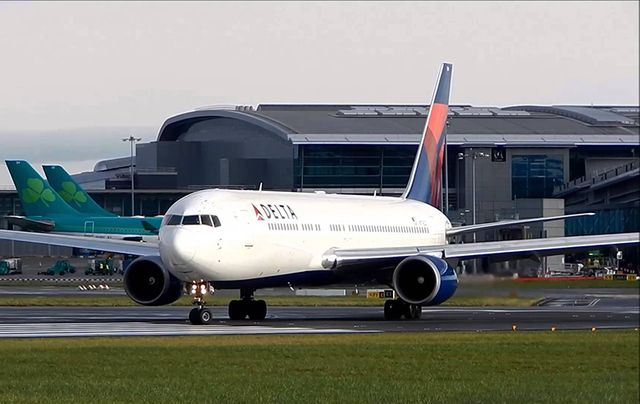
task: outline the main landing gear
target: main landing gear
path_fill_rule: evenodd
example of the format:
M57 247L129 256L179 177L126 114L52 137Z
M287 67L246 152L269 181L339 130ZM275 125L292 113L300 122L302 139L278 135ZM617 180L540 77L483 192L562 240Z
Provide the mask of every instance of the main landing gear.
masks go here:
M233 300L229 303L228 310L229 318L232 320L242 320L248 317L250 320L264 320L267 312L267 306L265 300L255 300L254 294L255 290L253 289L240 289L241 300Z
M254 295L255 289L240 289L241 300L232 300L229 304L228 312L230 320L242 320L248 318L252 320L261 320L265 319L267 311L267 306L265 300L255 300ZM198 305L189 312L189 321L195 325L209 324L212 319L211 311L205 307L206 303L203 298L207 293L214 294L214 289L207 281L201 280L185 284L185 292L193 296L194 300L192 305Z
M422 314L422 309L421 305L408 303L403 300L399 299L393 300L386 300L384 307L384 320L398 320L402 317L409 320L420 319Z
M187 292L194 297L193 305L199 306L192 309L189 314L189 320L191 324L198 325L209 324L212 319L211 311L205 307L206 303L203 296L209 293L213 294L213 287L211 287L207 281L201 280L193 282L189 285L185 283L185 287L189 288Z

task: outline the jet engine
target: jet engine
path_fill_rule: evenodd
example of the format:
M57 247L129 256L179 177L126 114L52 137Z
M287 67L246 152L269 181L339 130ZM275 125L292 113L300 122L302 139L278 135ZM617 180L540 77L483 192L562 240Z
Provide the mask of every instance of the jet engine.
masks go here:
M156 306L169 304L176 301L182 295L182 283L166 269L160 257L154 256L138 257L133 261L126 270L124 276L124 287L127 294L132 300L139 304L149 306Z
M394 288L400 297L406 302L411 304L426 305L437 305L449 299L455 292L458 283L455 271L447 262L442 259L436 257L425 255L417 255L406 258L397 265L394 271L392 280Z

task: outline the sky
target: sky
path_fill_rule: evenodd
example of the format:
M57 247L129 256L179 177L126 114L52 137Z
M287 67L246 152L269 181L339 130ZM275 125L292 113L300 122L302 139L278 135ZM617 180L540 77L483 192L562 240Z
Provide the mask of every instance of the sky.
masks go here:
M62 164L71 172L90 171L98 160L129 155L129 145L120 139L132 134L146 141L154 141L160 127L167 117L205 105L257 105L261 103L428 103L440 64L446 61L455 64L451 103L498 107L523 104L639 105L639 2L365 2L166 2L0 2L0 159L26 159L37 165L44 163ZM5 166L0 166L0 188L12 184Z

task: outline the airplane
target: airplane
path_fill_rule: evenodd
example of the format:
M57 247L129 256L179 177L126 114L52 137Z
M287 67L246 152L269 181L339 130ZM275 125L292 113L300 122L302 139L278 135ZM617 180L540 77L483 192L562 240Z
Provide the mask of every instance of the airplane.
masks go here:
M162 221L162 217L119 217L111 215L104 215L81 213L68 205L64 198L53 189L48 182L39 175L28 162L21 160L7 160L6 164L9 170L26 216L20 216L10 215L5 217L9 224L17 225L26 230L67 234L80 234L88 236L115 238L133 241L149 241L157 243L159 230ZM88 196L82 191L77 189L71 198L80 201L87 201Z
M93 216L116 217L117 215L104 209L97 204L88 194L66 171L63 167L56 165L42 165L43 169L50 185L63 199L68 204L76 210L81 213Z
M384 302L384 318L388 320L421 318L422 306L440 304L453 296L457 288L456 261L486 257L505 261L520 257L556 255L603 246L626 246L639 243L640 233L631 233L453 244L448 239L456 235L518 224L571 218L576 215L548 217L454 227L439 209L441 175L444 150L443 130L447 117L453 65L444 62L440 69L425 127L406 190L401 197L364 196L311 193L211 189L195 192L180 199L168 209L160 228L158 245L117 240L101 240L61 235L0 231L0 238L31 242L102 250L139 256L125 271L123 281L126 294L138 304L153 306L173 303L184 293L191 295L195 306L188 315L191 324L208 324L213 319L204 297L218 289L240 289L240 299L230 301L228 308L229 319L261 320L267 316L266 301L255 299L254 293L259 288L285 286L386 284L391 286L399 297Z

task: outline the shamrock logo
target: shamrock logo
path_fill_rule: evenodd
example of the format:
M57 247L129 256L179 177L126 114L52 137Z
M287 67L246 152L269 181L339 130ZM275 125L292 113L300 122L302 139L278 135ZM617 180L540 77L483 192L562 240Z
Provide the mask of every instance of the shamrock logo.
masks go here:
M83 191L78 191L75 184L72 182L66 181L61 183L62 188L59 192L60 196L68 203L74 202L78 206L79 206L87 201L87 198Z
M54 193L49 189L44 189L44 184L42 180L37 178L29 178L27 181L27 188L23 190L22 195L25 203L31 204L41 200L46 207L50 207L46 202L52 202L56 200Z

